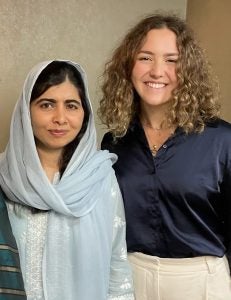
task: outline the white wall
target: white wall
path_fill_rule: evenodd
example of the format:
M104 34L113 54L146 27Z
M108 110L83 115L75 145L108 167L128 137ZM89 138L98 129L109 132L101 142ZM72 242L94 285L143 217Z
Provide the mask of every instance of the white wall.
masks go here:
M143 16L157 10L173 11L185 17L186 13L186 4L187 0L123 0L49 0L0 0L0 35L1 39L0 56L1 65L0 80L0 118L1 122L0 141L0 152L4 149L8 138L10 117L15 103L20 92L26 75L32 66L38 62L44 60L57 58L70 59L81 63L87 72L90 86L90 93L93 104L94 111L96 111L98 105L99 93L97 87L97 81L103 69L103 65L118 42L124 35L128 28L137 22ZM100 140L102 132L97 123L97 125Z

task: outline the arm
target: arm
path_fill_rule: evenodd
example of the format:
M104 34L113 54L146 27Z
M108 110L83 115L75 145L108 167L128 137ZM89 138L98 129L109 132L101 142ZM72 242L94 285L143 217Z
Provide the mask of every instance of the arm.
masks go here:
M226 255L229 263L230 273L231 276L231 216L231 194L230 190L231 186L231 160L230 158L229 165L227 168L226 174L224 176L224 181L222 185L222 190L224 194L225 199L225 236L227 243L227 251Z
M110 282L109 289L108 300L134 300L133 291L133 287L132 276L130 267L129 263L127 259L127 249L125 239L126 231L124 211L123 202L116 178L113 182L112 194L113 200L115 203L114 226L113 231L112 257L111 261Z

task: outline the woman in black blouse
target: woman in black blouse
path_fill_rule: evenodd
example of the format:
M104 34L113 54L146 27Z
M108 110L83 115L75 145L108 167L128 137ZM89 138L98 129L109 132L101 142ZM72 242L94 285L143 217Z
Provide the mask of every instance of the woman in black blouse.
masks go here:
M137 300L206 300L231 300L231 280L230 276L231 252L231 125L219 118L219 111L217 87L202 51L185 22L176 16L158 14L149 16L141 21L129 31L105 67L102 98L99 111L102 121L111 130L103 137L102 148L116 153L119 159L114 166L124 199L127 222L127 242L130 260L134 273L134 280Z

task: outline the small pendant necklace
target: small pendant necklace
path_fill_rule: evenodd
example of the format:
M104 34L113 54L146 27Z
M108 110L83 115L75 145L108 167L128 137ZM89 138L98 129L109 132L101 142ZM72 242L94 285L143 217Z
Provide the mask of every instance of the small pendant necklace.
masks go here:
M157 145L153 144L150 148L150 150L153 156L156 156L158 149Z
M158 137L162 137L161 136L163 132L160 131L164 130L163 131L172 129L173 128L172 126L166 127L165 128L159 127L154 127L151 125L147 123L143 123L143 126L150 128L155 132L157 133ZM150 147L150 150L153 156L156 156L159 148L157 143L153 144L153 142ZM169 135L165 137L168 138L168 137L173 135L175 131L171 130L170 134L167 134ZM148 135L149 141L151 141L150 135L149 137ZM158 144L161 145L163 144L161 143ZM163 142L165 139L164 137ZM147 131L146 134L148 134Z

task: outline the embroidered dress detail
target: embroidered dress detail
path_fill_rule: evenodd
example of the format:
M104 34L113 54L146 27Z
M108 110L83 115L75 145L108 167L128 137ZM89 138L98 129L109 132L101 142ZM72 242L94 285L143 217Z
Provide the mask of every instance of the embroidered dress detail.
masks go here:
M125 220L124 222L119 216L115 216L114 221L114 227L116 228L120 227L125 226L126 222L125 224Z
M47 219L48 213L44 212L37 213L33 214L28 210L28 217L27 238L27 242L26 246L27 250L26 263L26 275L25 282L27 293L28 298L35 300L40 300L44 298L43 294L42 279L42 259L45 240L46 234L47 223Z
M121 250L121 255L120 256L121 260L127 260L127 249L123 247Z
M120 285L121 289L126 290L131 289L132 285L131 287L131 282L127 279L129 278L125 278L124 282L121 286Z

